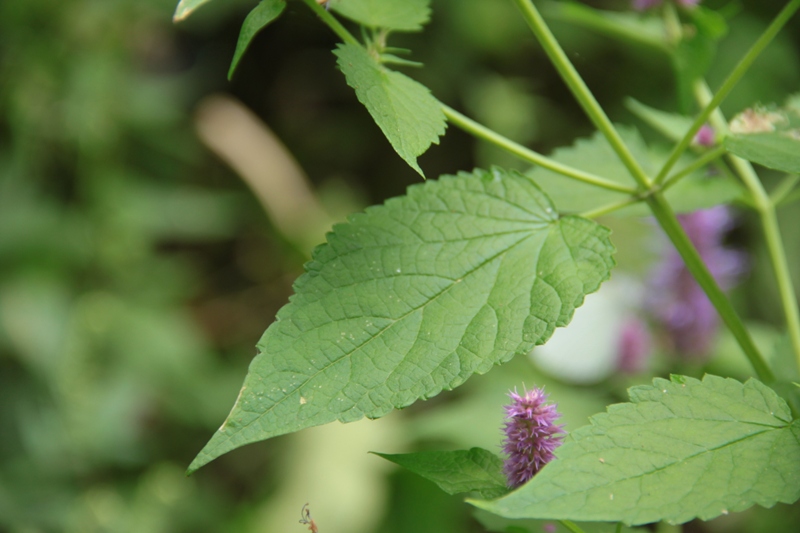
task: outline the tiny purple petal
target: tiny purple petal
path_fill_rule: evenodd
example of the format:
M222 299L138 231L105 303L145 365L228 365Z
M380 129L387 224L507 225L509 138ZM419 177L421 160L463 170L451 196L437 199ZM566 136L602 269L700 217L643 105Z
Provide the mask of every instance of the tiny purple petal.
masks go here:
M546 403L548 395L541 389L535 387L521 396L515 391L508 393L513 402L504 408L506 412L506 421L504 425L505 438L503 444L503 450L508 456L504 463L504 470L509 487L518 487L529 480L547 463L555 457L553 452L562 442L564 433L561 426L554 423L560 416L556 409L556 405Z
M620 337L618 343L618 353L617 368L621 371L629 374L640 373L646 369L648 358L652 351L652 342L650 334L646 324L641 320L637 318L631 318L625 322L620 333Z
M715 144L715 132L713 128L709 125L705 123L698 131L693 140L694 143L701 146L710 147Z

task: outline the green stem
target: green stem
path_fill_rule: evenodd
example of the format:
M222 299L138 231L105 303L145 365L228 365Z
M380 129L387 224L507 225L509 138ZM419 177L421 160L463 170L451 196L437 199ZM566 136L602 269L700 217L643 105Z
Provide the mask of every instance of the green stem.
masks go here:
M782 305L790 338L795 356L797 367L800 371L800 313L792 280L789 272L788 263L778 224L775 205L764 188L750 162L729 153L728 159L750 193L753 206L760 218ZM705 82L700 82L696 91L696 95L701 105L706 104L706 99L710 97L710 93ZM723 127L726 123L725 118L718 109L712 117L714 127Z
M800 180L800 175L795 174L791 175L787 175L775 189L770 194L770 199L772 204L777 207L784 201Z
M632 188L560 163L527 148L505 137L469 118L448 106L443 104L442 108L445 115L450 123L479 138L493 144L526 161L573 179L605 189L628 194L633 194L637 191Z
M680 225L671 208L660 193L656 192L646 199L655 217L675 246L691 274L704 291L724 322L738 342L760 379L766 383L775 381L774 375L756 347L744 325L728 299L719 287L704 263L699 254Z
M693 162L669 177L661 188L663 192L674 185L683 178L702 168L723 156L727 153L725 148L722 146L718 146L704 153Z
M708 104L704 107L682 139L674 148L669 157L656 177L655 181L658 185L665 180L670 170L689 146L697 132L708 119L711 114L727 96L760 54L788 21L800 6L800 0L791 0L756 41L737 65Z
M652 37L633 26L628 26L617 22L604 13L584 5L572 2L566 3L547 2L542 4L540 8L543 14L550 20L566 22L593 30L599 33L625 41L635 46L644 45L668 55L672 50L660 38Z
M570 61L541 16L531 0L513 0L521 11L524 18L552 62L580 105L590 119L605 137L622 162L639 185L644 188L649 188L651 183L649 178L629 150L607 116Z
M359 41L328 11L314 0L303 0L305 4L321 18L329 27L335 33L346 43L361 46Z
M566 528L573 533L585 533L583 529L582 529L573 522L568 520L559 520L560 523Z
M643 200L638 196L632 196L621 201L610 203L580 214L581 217L592 219L608 214L641 201Z

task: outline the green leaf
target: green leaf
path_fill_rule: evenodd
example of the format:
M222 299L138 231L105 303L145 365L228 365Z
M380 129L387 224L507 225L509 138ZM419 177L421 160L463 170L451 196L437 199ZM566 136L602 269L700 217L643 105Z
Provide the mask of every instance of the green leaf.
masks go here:
M228 73L228 79L230 80L241 58L257 33L280 16L286 6L285 0L262 0L247 16L242 25L233 58Z
M770 507L778 502L792 503L800 497L800 424L793 422L787 404L771 389L753 379L744 384L734 380L707 375L703 380L674 376L672 381L656 378L652 385L630 388L631 403L609 406L608 412L592 417L590 425L573 432L557 453L557 459L549 464L527 484L498 501L473 501L476 506L509 518L534 518L617 521L635 525L666 520L671 523L681 523L697 518L707 520L730 512L741 511L755 504Z
M545 532L556 533L569 533L573 531L560 522L551 520L515 519L503 518L480 509L475 509L474 518L488 531L502 533L541 533ZM617 523L599 522L580 522L579 527L585 533L621 533L648 532L646 528L630 528Z
M690 108L692 100L694 82L705 74L713 63L716 52L718 42L727 32L727 24L723 16L713 10L697 6L687 12L694 23L693 31L689 32L685 31L673 57L673 62L676 70L679 100L684 111Z
M636 185L626 168L603 136L598 131L590 138L577 140L573 146L558 149L550 156L556 161L632 187ZM603 205L621 201L627 198L626 194L601 189L566 177L546 169L537 167L528 172L553 200L562 212L584 212ZM725 176L706 176L700 171L686 177L665 193L675 212L687 212L729 202L741 195L741 186ZM666 154L654 152L648 149L638 132L630 127L618 126L621 136L645 171L652 176L666 158ZM619 215L642 216L649 213L643 205L637 205L615 212ZM687 155L682 166L690 162L692 156Z
M264 334L232 413L188 469L192 471L220 455L245 444L337 420L349 422L365 417L375 418L460 385L475 373L483 373L549 339L555 327L568 324L576 307L610 275L613 250L607 229L582 217L559 216L548 198L526 176L495 169L448 177L409 188L408 194L349 218L349 223L335 226L326 244L318 247L295 286L296 293Z
M404 0L400 1L392 0L332 0L331 9L344 16L362 25L373 28L384 28L397 31L418 31L429 21L430 15L429 0Z
M724 139L723 144L728 151L738 156L766 167L792 173L800 173L800 93L788 98L785 107L780 108L775 105L755 107L744 111L732 119L730 125L731 135Z
M212 0L180 0L176 8L173 18L173 22L179 22L187 18L198 8L202 5Z
M402 74L385 68L378 60L360 46L341 43L334 52L338 58L338 64L345 75L348 85L354 88L359 101L364 105L398 154L413 168L424 177L423 173L417 163L416 158L427 150L431 144L438 144L439 137L445 133L446 120L440 104L424 86Z
M473 448L469 450L447 451L433 451L403 454L376 454L433 482L450 495L469 492L476 492L486 499L495 498L508 492L505 476L502 471L503 460L491 452L481 448Z
M646 105L632 98L627 98L624 106L639 118L668 139L676 142L680 141L693 124L693 119L687 116L678 114L665 112L660 110Z

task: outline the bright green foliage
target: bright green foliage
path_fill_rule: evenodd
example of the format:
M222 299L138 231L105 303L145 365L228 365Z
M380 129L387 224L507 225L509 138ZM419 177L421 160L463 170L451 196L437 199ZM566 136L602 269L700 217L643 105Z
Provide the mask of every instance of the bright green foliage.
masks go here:
M279 17L284 10L286 6L285 0L262 0L247 16L242 25L233 58L228 73L228 79L230 80L241 58L255 35L270 23Z
M625 107L648 125L660 133L669 140L676 142L680 141L692 125L693 121L690 117L683 115L673 113L669 113L646 105L633 98L627 98L625 102Z
M422 171L417 163L416 158L427 150L432 143L438 144L438 138L443 135L446 127L446 120L439 103L424 86L402 74L385 68L375 57L359 46L346 44L340 44L334 52L338 58L338 64L345 76L348 84L355 89L358 99L367 109L395 150L411 167L424 176Z
M636 186L635 182L604 137L599 132L590 138L577 140L573 146L556 150L551 156L554 160L628 186ZM553 200L562 212L582 212L594 209L599 206L625 200L626 194L605 190L573 180L543 168L535 168L529 173ZM698 172L681 180L678 184L667 191L666 196L676 212L691 211L727 202L739 196L741 189L736 183L724 176L707 177ZM654 175L662 159L662 155L651 152L635 129L618 126L620 133L633 154L648 174ZM647 210L640 205L617 212L621 214L641 216L647 214Z
M176 10L173 16L173 21L178 22L184 20L198 8L211 0L180 0L176 8Z
M738 156L766 167L792 173L800 173L800 94L789 98L784 109L774 105L766 107L759 106L753 109L748 109L735 117L730 124L731 135L724 139L724 146L730 152Z
M568 324L576 307L607 278L614 263L608 229L591 221L575 216L559 216L551 202L532 181L518 173L496 169L449 177L409 188L408 194L351 217L349 223L335 226L326 244L318 247L295 286L296 293L258 343L259 355L255 358L231 414L190 467L191 472L220 455L245 444L337 420L348 422L365 417L375 418L460 385L474 373L482 373L547 340L556 327Z
M631 403L609 406L608 412L592 417L591 424L573 432L557 453L558 459L547 465L532 481L502 499L491 502L474 502L480 507L505 517L619 521L634 525L666 520L672 523L682 523L697 517L706 520L730 512L741 511L755 504L769 507L778 502L793 503L800 495L800 425L793 423L788 406L773 390L753 379L744 384L732 379L708 376L701 381L689 377L673 376L671 382L657 377L651 385L630 388Z
M433 451L405 454L376 454L405 468L435 483L448 494L456 494L468 492L478 492L482 498L489 499L498 497L508 492L505 476L502 471L503 460L491 452L481 448L473 448L469 450L445 451Z
M544 532L561 533L571 533L570 529L558 521L548 520L520 519L510 519L497 516L480 509L475 509L474 517L487 531L501 533L540 533ZM646 532L648 529L627 527L619 523L599 522L580 522L579 527L585 533L617 533Z
M400 1L374 0L333 0L330 7L338 13L365 26L373 28L383 28L398 31L418 31L429 21L430 15L429 0L404 0Z

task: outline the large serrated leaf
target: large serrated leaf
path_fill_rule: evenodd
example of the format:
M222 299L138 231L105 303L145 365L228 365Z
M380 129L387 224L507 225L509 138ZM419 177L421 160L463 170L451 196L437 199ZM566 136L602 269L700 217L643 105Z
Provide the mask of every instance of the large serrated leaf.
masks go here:
M342 15L365 26L375 28L384 28L397 31L416 31L421 30L423 25L429 21L430 15L429 0L333 0L330 5L333 10Z
M566 325L586 294L595 291L609 275L613 262L609 230L591 221L575 216L559 217L552 203L532 181L518 173L480 170L410 187L407 194L351 217L349 223L335 226L326 244L319 247L295 286L296 293L258 343L259 350L230 416L190 466L190 471L241 445L337 420L348 422L365 417L375 418L460 385L475 373L481 373L547 340L557 326Z
M432 451L403 454L376 454L437 484L441 489L449 494L476 492L483 498L495 498L507 493L506 478L502 471L503 460L491 452L481 448L472 448L468 450L444 451Z
M264 28L279 17L286 7L286 0L262 0L247 16L242 25L233 58L228 73L228 79L230 80L241 58L255 36Z
M732 379L708 376L701 380L674 375L672 381L656 378L652 385L630 388L631 403L609 406L608 412L593 417L590 425L573 432L557 453L558 458L549 464L527 484L503 498L490 502L473 502L478 506L504 517L615 521L634 525L666 520L672 523L681 523L697 518L706 520L758 504L768 508L778 502L792 503L800 497L800 424L793 422L788 406L773 390L753 379L744 384Z
M417 163L416 158L427 150L431 144L438 144L439 137L445 133L446 120L440 104L424 86L402 74L388 69L369 53L358 45L342 44L334 52L338 58L338 64L345 76L349 86L353 87L359 100L366 108L398 154L421 175L425 176Z
M574 180L540 167L536 167L528 172L552 199L562 212L585 212L604 205L622 201L628 198L626 194L602 189ZM559 162L632 187L636 185L629 173L605 138L597 131L591 138L579 139L572 146L556 149L550 157ZM686 177L666 192L666 196L674 210L678 212L687 212L729 202L742 194L739 184L724 176L706 176L698 172ZM653 175L666 155L650 151L637 131L631 127L618 126L621 136L637 160L648 174ZM645 207L637 205L618 211L618 215L641 216L648 214Z

